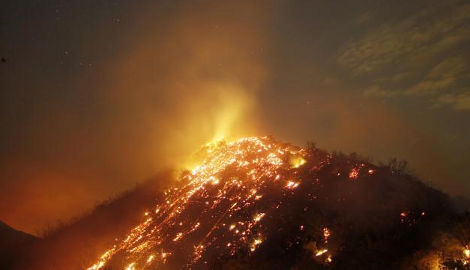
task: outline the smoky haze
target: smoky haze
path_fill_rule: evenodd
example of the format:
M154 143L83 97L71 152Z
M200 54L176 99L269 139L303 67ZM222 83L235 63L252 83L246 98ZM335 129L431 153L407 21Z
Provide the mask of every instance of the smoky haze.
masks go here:
M88 59L78 64L87 67L79 70L59 86L49 86L54 77L43 78L44 82L26 82L27 96L39 91L38 98L30 103L37 108L23 108L30 111L18 128L12 124L6 128L14 129L16 138L7 138L2 142L9 154L2 157L2 189L1 217L14 226L32 233L59 218L66 219L90 207L96 202L123 190L167 167L179 167L191 165L187 157L201 145L209 141L231 136L254 134L256 129L255 97L267 77L264 61L265 47L262 28L266 17L258 5L244 2L224 5L200 2L178 5L169 4L162 9L153 5L148 6L149 10L139 7L129 13L129 24L113 35L111 41L101 39L109 35L106 28L100 22L76 52L64 48L62 53L67 55L79 53ZM20 95L4 93L20 100ZM10 85L17 84L12 77ZM49 91L57 92L51 98ZM32 73L41 73L35 70L28 70ZM48 66L47 59L42 64Z
M447 19L457 34L466 29L467 17L459 15L460 20L449 20L467 5L461 1L451 1L440 9L432 6L438 2L420 1L401 6L368 1L361 3L335 3L328 1L135 1L57 3L53 1L38 3L22 2L3 4L0 12L2 41L0 50L9 60L1 63L0 130L0 219L17 228L33 233L58 219L65 220L90 208L97 202L128 188L166 168L192 166L191 154L207 141L251 135L273 134L277 138L303 146L307 140L316 140L319 146L329 150L356 151L380 161L393 157L408 159L418 175L436 186L457 194L470 194L465 182L470 175L464 155L469 146L470 129L464 125L468 110L451 107L465 108L465 91L445 96L410 96L412 92L387 94L380 98L370 96L385 86L405 89L405 82L387 82L401 74L409 84L428 71L425 67L439 66L439 61L422 62L417 76L405 77L407 70L387 70L379 66L384 49L379 46L376 54L367 55L368 38L382 42L395 41L394 33L408 31L408 24L395 26L396 21L413 21L420 27L429 14L439 13L438 19ZM427 59L445 59L451 50L458 59L467 41L461 37L453 46L430 50ZM464 61L450 78L460 78L469 65ZM440 29L428 29L429 36ZM368 63L377 73L368 72Z

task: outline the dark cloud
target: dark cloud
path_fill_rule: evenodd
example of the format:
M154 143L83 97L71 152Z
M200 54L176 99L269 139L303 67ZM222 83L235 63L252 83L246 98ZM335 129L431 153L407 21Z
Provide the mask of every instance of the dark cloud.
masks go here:
M448 104L453 106L457 110L470 110L470 91L464 93L456 95L450 94L446 94L441 96L437 99L436 106L438 106Z
M470 72L469 56L466 49L469 45L470 17L470 5L463 0L451 3L427 7L416 14L412 14L401 21L394 21L385 23L376 27L361 37L350 41L339 55L338 62L349 69L354 73L363 75L371 79L371 83L363 93L367 96L381 97L412 96L431 96L435 103L449 95L453 96L461 92L466 92L463 86L468 85L468 79L464 75ZM464 109L465 105L458 108ZM447 92L443 97L443 93Z

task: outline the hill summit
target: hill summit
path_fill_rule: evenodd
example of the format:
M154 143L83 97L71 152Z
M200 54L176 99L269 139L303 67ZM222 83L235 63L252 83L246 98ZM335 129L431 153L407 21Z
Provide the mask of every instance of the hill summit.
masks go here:
M455 213L452 199L445 194L427 186L405 172L403 165L395 162L388 166L376 166L355 155L330 154L309 144L305 149L277 141L270 137L250 137L230 142L220 142L204 146L205 160L193 170L183 172L174 186L165 191L163 200L154 207L146 210L143 221L113 244L86 267L90 270L119 269L351 269L468 269L470 255L465 234L468 227L468 215Z

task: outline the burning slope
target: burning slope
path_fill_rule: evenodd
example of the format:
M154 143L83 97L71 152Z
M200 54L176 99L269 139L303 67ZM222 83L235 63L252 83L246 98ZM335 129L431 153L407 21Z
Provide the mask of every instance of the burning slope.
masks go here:
M290 196L299 183L296 169L305 162L303 157L305 150L277 142L267 137L262 138L247 138L229 143L222 142L206 147L207 159L198 167L181 177L181 187L167 191L166 203L147 213L145 221L131 231L126 238L104 253L99 261L88 269L101 269L106 265L127 265L128 269L137 269L154 268L174 258L172 264L183 261L185 266L190 267L205 265L207 254L232 255L240 249L246 249L253 253L265 238L263 222L266 215L272 215L280 206L283 201L268 201L269 197L263 197L267 191L274 188L282 191L285 196Z
M320 269L327 267L342 269L358 268L379 269L402 268L405 260L421 249L429 248L432 234L448 226L448 220L454 216L448 196L432 189L392 168L378 167L356 158L328 154L313 147L301 148L278 142L269 137L253 137L231 142L222 142L203 147L207 157L197 168L182 174L176 186L166 191L164 202L146 212L144 220L88 266L88 270L107 269L255 269ZM460 250L460 255L453 255L452 260L462 266L469 264L464 241L452 250ZM433 259L437 266L443 264L442 258Z

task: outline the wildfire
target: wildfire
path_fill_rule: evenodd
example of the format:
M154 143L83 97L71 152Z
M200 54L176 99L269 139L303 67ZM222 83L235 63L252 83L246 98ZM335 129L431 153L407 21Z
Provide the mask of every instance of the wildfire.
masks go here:
M306 163L304 149L277 142L268 137L250 137L231 142L219 142L204 146L208 157L191 171L182 175L179 182L181 186L166 191L164 203L159 205L153 210L145 212L145 220L133 229L120 241L104 253L88 270L97 270L116 265L130 269L148 269L158 268L181 249L191 249L185 242L192 241L193 247L186 263L187 269L194 266L209 252L231 255L242 248L254 253L265 241L263 221L279 208L279 204L272 204L260 210L257 203L264 200L267 186L274 185L281 191L286 188L292 192L301 184L294 171ZM331 234L326 227L323 232L325 243ZM327 251L322 250L318 257ZM280 179L287 179L284 183Z

